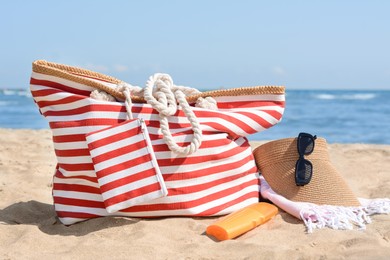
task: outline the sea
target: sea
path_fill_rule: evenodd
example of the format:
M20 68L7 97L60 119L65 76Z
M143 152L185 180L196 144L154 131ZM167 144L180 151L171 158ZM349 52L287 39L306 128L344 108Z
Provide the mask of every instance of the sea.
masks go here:
M290 90L286 89L286 108L281 122L267 130L248 136L249 140L272 140L297 136L301 131L325 138L330 143L359 143L382 144L390 144L390 91L376 90ZM15 129L49 129L48 123L40 113L28 89L15 90L0 90L0 127Z

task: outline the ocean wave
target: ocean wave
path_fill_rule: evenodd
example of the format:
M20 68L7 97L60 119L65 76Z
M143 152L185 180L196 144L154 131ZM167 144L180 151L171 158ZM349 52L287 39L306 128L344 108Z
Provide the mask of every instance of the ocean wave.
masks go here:
M7 106L14 105L18 105L19 103L15 101L6 101L0 100L0 106L4 107Z
M325 100L341 99L346 100L367 100L376 98L377 95L373 93L357 93L353 94L343 94L339 95L333 94L318 94L314 96L315 98Z
M26 90L16 89L15 90L9 89L3 89L5 90L0 90L0 94L2 94L6 96L22 96L31 97L31 95L30 91Z
M326 100L326 99L330 100L332 99L336 99L336 96L331 94L319 94L314 96L316 97L314 98L321 99Z

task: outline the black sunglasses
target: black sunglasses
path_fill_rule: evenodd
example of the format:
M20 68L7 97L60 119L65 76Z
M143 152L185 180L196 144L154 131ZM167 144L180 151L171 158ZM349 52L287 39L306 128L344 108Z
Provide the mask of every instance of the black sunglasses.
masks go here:
M295 181L297 186L301 186L305 185L309 183L312 177L313 167L312 163L304 158L304 155L310 155L314 150L316 135L312 136L311 134L305 133L299 133L297 141L297 146L299 157L296 163L295 172Z

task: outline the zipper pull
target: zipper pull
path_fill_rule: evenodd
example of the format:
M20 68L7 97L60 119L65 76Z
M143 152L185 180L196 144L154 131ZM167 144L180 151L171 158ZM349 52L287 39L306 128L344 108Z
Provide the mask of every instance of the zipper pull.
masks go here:
M146 127L145 122L143 118L140 118L139 121L140 126L142 134L144 132L145 128Z

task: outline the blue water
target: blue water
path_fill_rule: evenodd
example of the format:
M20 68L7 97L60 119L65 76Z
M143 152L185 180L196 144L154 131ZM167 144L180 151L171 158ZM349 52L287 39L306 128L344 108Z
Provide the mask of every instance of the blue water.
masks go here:
M266 140L277 139L296 136L301 132L307 132L322 137L326 138L329 143L359 143L390 144L390 91L358 91L350 90L346 91L336 90L287 90L286 97L286 107L282 122L271 128L265 131L251 136L249 140Z
M12 128L17 129L21 128L38 129L42 129L49 128L48 124L44 117L40 114L37 106L34 102L29 91L27 90L0 90L0 128Z
M390 91L363 91L319 90L287 90L286 97L286 108L282 122L268 130L250 136L249 140L270 140L297 136L299 132L306 132L326 138L329 143L363 143L390 144ZM0 90L0 127L5 128L20 128L39 129L48 128L48 122L39 114L38 109L28 91L4 91Z

